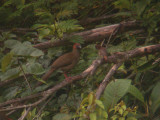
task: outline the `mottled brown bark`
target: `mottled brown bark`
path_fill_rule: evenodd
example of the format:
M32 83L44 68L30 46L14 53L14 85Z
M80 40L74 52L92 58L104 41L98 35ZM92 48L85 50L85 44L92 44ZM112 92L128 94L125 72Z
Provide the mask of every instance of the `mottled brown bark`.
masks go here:
M71 35L66 35L62 40L58 40L53 42L49 41L34 45L34 47L41 49L43 49L53 47L65 45L69 45L71 44L68 40L71 36L76 35L80 36L84 39L84 43L86 44L93 43L99 41L101 41L106 38L110 38L109 37L113 32L116 29L121 26L120 32L124 32L128 30L132 30L136 28L137 26L137 22L135 21L127 21L129 22L125 22L121 23L108 26L103 27L90 30L78 33L75 33Z

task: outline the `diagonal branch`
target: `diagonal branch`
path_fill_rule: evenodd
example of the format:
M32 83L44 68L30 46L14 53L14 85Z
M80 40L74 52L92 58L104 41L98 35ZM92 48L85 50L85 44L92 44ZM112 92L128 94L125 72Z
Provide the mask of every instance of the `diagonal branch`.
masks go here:
M119 64L115 64L110 70L100 85L96 93L96 98L99 99L106 87L109 82L110 78L113 76L116 71L121 65L123 63L117 63Z

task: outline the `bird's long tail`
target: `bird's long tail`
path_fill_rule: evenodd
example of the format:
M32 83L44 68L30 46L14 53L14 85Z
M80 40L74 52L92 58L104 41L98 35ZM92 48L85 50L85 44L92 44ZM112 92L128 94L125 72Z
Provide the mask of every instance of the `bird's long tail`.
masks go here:
M56 69L52 68L42 76L42 79L45 81L49 78L54 71Z
M51 75L55 70L56 69L52 68L50 70L45 73L42 77L42 80L46 81ZM38 86L42 84L42 82L40 82L36 85Z

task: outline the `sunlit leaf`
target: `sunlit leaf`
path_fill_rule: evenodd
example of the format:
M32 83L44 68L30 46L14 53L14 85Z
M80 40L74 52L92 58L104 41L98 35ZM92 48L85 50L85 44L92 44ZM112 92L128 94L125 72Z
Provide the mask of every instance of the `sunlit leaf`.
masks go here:
M95 102L97 105L103 109L104 109L104 105L103 105L102 101L98 100L95 100Z
M2 72L5 72L7 68L8 65L10 64L13 57L13 53L11 52L9 53L3 57L1 62Z
M96 113L91 113L89 114L90 120L97 120Z

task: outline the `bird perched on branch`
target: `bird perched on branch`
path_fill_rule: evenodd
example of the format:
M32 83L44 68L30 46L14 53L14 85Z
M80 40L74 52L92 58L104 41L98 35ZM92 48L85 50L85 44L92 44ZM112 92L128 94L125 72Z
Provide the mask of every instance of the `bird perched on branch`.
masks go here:
M69 77L67 76L67 72L73 68L78 62L80 57L80 53L81 45L79 43L75 43L73 46L72 52L67 53L61 56L54 61L51 66L50 70L43 75L42 78L44 81L48 79L53 72L58 69L62 70L67 81L69 80Z
M107 60L107 53L106 48L98 44L94 47L97 49L98 49L98 53L100 57L102 57L106 62Z

